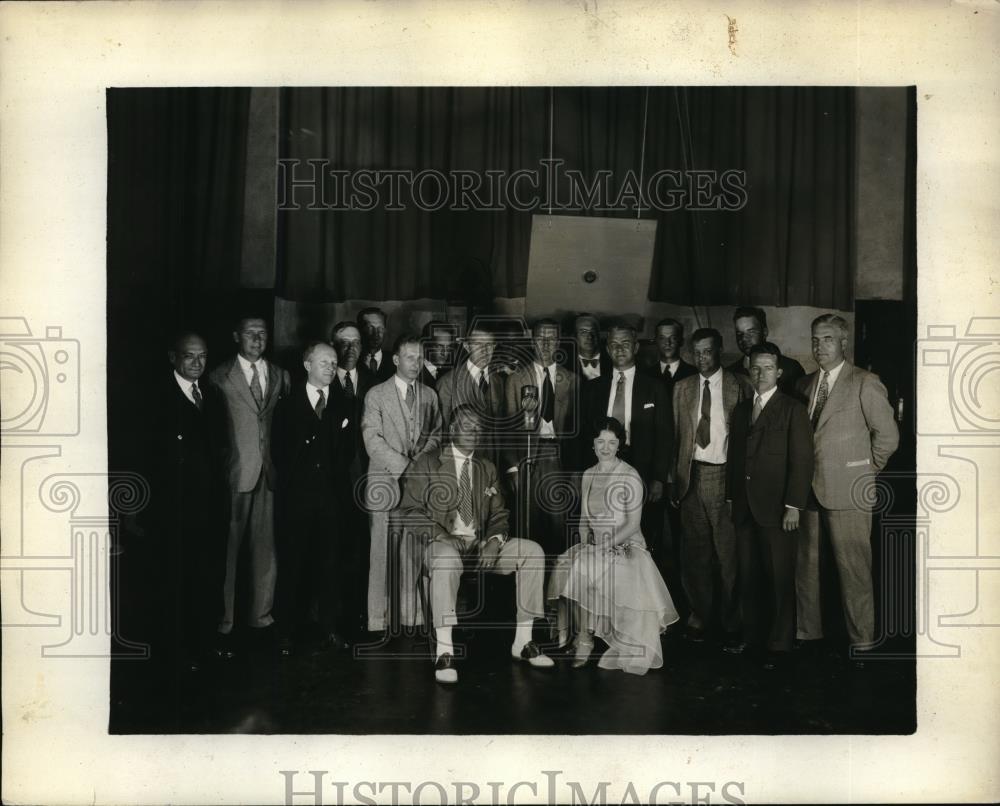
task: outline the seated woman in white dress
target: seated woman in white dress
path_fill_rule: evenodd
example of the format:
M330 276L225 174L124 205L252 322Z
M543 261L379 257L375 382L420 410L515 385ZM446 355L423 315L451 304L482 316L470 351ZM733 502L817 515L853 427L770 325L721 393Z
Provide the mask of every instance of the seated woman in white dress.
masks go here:
M580 541L560 555L549 582L548 599L558 599L560 643L567 643L570 631L570 616L574 617L576 631L574 668L585 666L593 650L595 634L610 646L597 665L640 675L663 664L659 635L678 618L671 596L646 547L639 525L646 491L636 470L618 457L619 447L625 443L624 427L616 419L609 417L599 420L593 445L598 463L584 471L582 482Z

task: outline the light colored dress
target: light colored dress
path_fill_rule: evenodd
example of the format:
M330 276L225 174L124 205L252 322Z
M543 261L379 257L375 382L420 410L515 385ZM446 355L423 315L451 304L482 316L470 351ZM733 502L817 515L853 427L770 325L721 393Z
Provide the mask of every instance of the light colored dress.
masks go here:
M628 515L643 506L645 488L636 470L622 460L611 472L599 473L596 465L583 473L580 541L559 556L550 579L548 599L564 598L577 604L590 614L590 624L595 634L610 646L598 663L601 668L618 669L635 674L643 674L649 669L663 666L660 634L679 618L668 590L647 549L642 534L637 532L623 544L612 547L602 544L625 526Z

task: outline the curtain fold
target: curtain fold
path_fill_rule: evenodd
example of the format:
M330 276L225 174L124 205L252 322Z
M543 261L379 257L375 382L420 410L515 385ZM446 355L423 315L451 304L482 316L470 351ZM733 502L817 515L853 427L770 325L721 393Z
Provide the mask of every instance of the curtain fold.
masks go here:
M507 176L520 169L539 170L550 155L591 183L601 170L611 171L610 191L613 198L629 171L646 180L659 170L744 171L747 202L741 210L641 210L642 218L656 218L658 224L649 299L682 304L814 305L848 310L853 303L854 247L854 109L852 88L808 87L587 88L370 88L289 88L282 92L283 125L280 156L297 162L298 177L309 159L327 159L336 170L377 169L500 172ZM279 212L278 293L291 300L311 300L516 297L525 295L532 211L513 210L391 209L383 192L375 209L345 211L298 209ZM556 209L555 214L635 216L635 211Z

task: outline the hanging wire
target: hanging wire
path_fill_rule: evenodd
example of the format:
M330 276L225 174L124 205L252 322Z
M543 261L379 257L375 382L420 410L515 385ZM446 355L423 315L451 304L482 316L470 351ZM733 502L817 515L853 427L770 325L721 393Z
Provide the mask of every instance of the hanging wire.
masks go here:
M641 214L644 172L644 163L647 133L648 109L649 88L646 86L644 97L644 108L642 134L640 164L639 187L639 200L637 208L637 229Z
M549 170L546 175L551 176L551 170L553 163L553 144L554 122L554 88L549 87ZM552 204L553 187L547 187L549 206L548 214L550 218L549 225L551 228Z
M686 97L682 113L679 88L675 88L674 92L679 134L681 139L682 161L686 171L691 169L694 158L690 132L690 119L687 108ZM696 271L700 264L701 246L701 240L699 224L696 214L692 214L692 227L694 238L694 258ZM702 326L700 317L696 307L692 304L691 308L698 326ZM706 318L710 319L709 313L706 307Z

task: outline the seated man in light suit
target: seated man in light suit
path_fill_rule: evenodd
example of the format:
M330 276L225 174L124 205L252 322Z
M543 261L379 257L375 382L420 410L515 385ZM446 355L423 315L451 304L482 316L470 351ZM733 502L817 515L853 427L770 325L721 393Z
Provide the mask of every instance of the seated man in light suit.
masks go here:
M456 601L461 574L466 566L501 574L515 573L517 608L515 637L511 649L512 658L539 668L552 668L553 660L543 654L532 639L533 619L543 616L544 555L537 542L508 537L509 514L499 487L495 465L475 452L482 428L478 410L471 404L459 404L451 414L449 441L441 451L422 455L412 463L404 479L399 515L410 524L421 524L417 529L430 540L423 557L430 577L430 594L437 646L435 677L441 683L457 683L457 672L453 664L452 628L456 621Z

